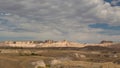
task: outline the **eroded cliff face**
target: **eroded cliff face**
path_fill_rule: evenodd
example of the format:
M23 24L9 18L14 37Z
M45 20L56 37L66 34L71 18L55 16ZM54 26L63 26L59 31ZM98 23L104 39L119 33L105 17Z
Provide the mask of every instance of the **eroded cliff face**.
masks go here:
M0 43L0 46L4 46L17 47L79 47L92 46L104 46L105 47L110 46L114 44L118 44L116 43L114 43L110 41L101 41L101 43L97 44L86 44L74 42L71 42L66 40L60 41L46 40L44 41L5 41Z

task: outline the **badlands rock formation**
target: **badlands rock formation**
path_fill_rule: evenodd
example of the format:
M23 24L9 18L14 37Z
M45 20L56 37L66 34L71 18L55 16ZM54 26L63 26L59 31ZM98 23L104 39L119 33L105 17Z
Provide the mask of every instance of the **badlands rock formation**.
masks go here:
M86 44L74 42L71 42L66 40L60 41L46 40L44 41L6 41L0 42L0 46L4 46L15 47L79 47L92 46L104 46L105 47L110 46L114 44L118 44L117 43L113 43L112 41L101 41L101 43L97 44Z

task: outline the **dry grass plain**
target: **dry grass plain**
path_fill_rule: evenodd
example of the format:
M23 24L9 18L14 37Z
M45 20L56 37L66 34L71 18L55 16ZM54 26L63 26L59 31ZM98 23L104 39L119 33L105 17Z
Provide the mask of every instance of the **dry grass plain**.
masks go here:
M78 49L57 49L51 48L53 49L36 49L38 50L34 49L12 49L12 51L13 53L8 52L8 50L11 51L11 49L5 49L3 50L9 53L2 53L3 48L2 50L1 48L0 59L0 68L120 68L120 66L119 62L115 62L115 61L119 61L120 57L120 53L119 52L115 53L117 52L102 50L104 51L98 50L94 50ZM17 50L18 52L15 51ZM39 67L42 66L44 67Z

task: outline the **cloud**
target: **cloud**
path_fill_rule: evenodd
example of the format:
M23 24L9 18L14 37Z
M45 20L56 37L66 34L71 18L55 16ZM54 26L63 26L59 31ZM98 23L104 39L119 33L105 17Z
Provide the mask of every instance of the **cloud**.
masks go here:
M117 6L113 7L109 4L111 3L106 2L103 0L91 0L93 1L87 0L4 0L0 0L0 37L17 37L19 40L19 37L29 37L32 39L36 39L43 40L47 39L60 40L66 39L74 41L81 41L86 42L84 41L91 42L96 42L97 40L101 40L105 39L112 40L112 39L119 40L120 36L119 30L116 31L116 34L114 34L112 30L108 30L110 31L100 28L93 28L88 26L91 24L102 23L106 23L110 25L115 27L119 25L120 27L120 22L119 24L120 18L120 8Z

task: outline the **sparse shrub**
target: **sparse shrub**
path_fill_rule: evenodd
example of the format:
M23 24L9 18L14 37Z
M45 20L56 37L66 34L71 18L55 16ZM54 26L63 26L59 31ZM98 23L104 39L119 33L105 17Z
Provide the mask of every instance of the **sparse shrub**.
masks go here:
M113 63L118 64L120 64L120 59L113 61Z
M103 68L103 66L98 67L101 68Z
M49 68L63 68L65 67L61 64L56 64L58 65L54 65Z
M84 68L86 67L80 65L78 66L73 66L69 68Z
M47 68L50 68L50 65L46 65Z
M46 68L44 67L38 66L37 68Z
M33 56L37 56L39 54L33 53L30 54Z

